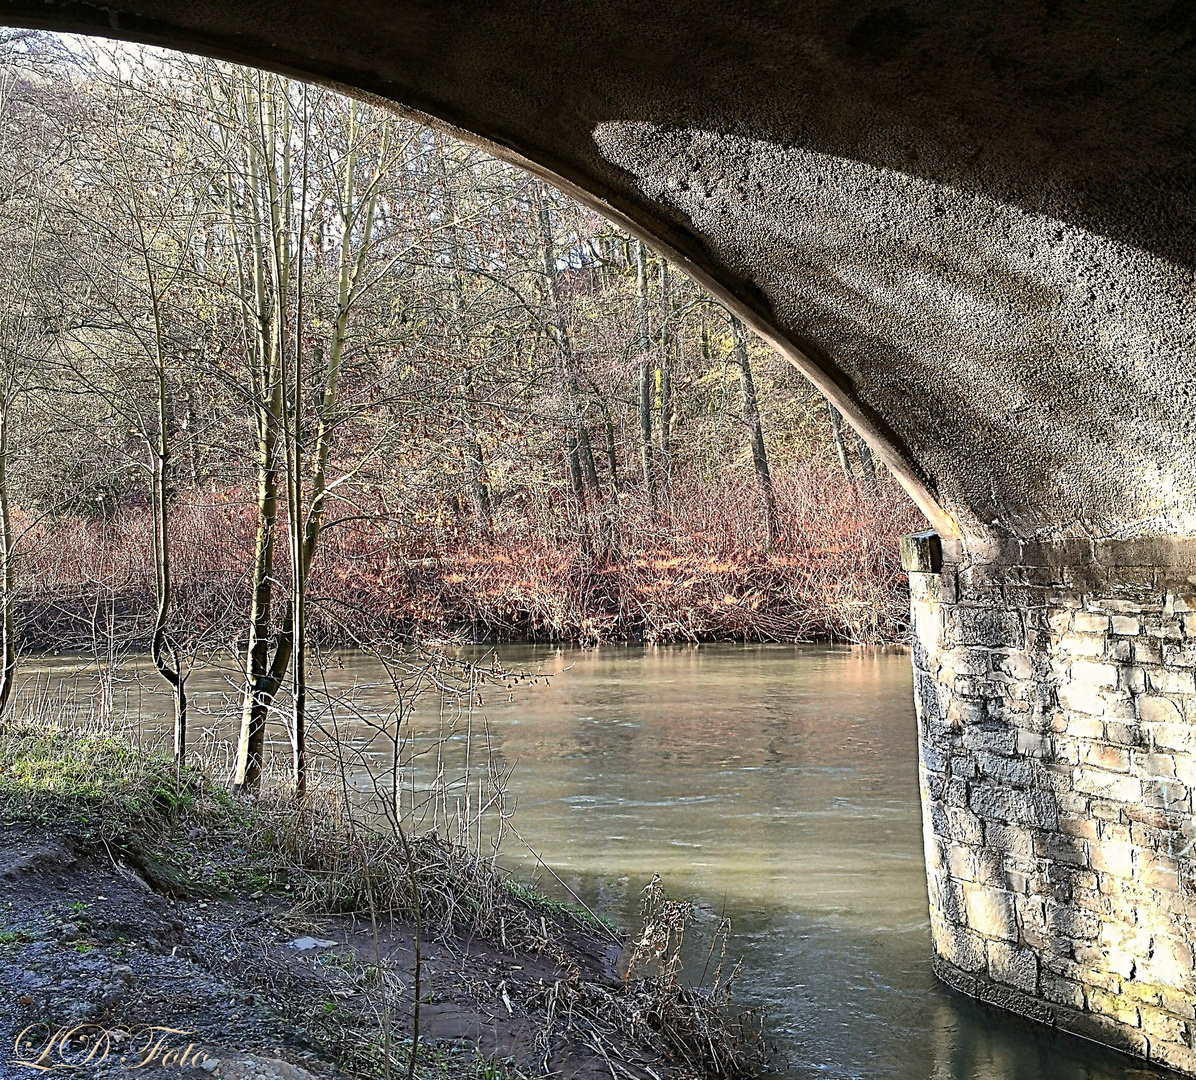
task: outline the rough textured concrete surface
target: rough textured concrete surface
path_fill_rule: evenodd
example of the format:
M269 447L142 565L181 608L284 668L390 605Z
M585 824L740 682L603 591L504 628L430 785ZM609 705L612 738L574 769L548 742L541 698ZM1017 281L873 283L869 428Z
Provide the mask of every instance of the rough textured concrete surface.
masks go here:
M340 84L451 128L548 177L654 243L715 291L802 368L849 418L916 498L942 539L905 544L913 588L926 844L937 971L956 987L992 1003L1196 1074L1196 997L1192 791L1196 778L1196 470L1196 5L1189 0L805 0L604 0L506 0L105 0L0 0L0 19L14 24L99 33L183 48Z
M1192 274L1196 255L1196 7L1186 0L1013 0L999 5L940 0L809 0L715 0L479 3L473 0L121 0L0 0L0 17L12 23L112 34L186 48L341 83L451 124L561 181L682 260L807 370L900 475L943 535L1120 537L1196 534L1196 459L1190 410L1196 385Z

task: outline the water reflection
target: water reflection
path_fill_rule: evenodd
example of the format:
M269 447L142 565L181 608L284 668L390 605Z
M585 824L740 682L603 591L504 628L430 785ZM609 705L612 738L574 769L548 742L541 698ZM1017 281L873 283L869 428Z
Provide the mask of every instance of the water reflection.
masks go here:
M654 872L662 875L671 893L694 898L708 934L725 911L735 923L734 947L743 957L742 998L765 1006L789 1076L910 1080L1109 1080L1160 1075L1124 1057L978 1005L940 986L931 974L916 770L916 744L908 657L819 647L606 648L590 652L521 646L501 649L507 665L559 673L547 686L519 689L511 702L492 694L484 706L498 763L517 763L511 784L520 830L586 903L626 924L634 921L638 892ZM216 666L197 675L192 696L213 738L224 739L234 729L224 677ZM327 673L334 687L379 682L377 666L348 658ZM529 853L511 845L504 857L521 875L537 876ZM365 688L358 694L359 707L385 711L386 694ZM428 707L415 724L425 740L444 719ZM56 681L79 665L62 657L53 663ZM560 891L551 878L540 878L542 888ZM159 699L141 703L151 713Z

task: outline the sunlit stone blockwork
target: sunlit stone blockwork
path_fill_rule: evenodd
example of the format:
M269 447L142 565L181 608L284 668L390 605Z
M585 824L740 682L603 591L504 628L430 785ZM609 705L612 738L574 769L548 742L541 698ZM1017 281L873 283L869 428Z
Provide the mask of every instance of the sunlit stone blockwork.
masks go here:
M1185 541L942 542L928 533L902 543L911 585L924 830L936 970L942 979L969 995L1194 1074L1196 897L1192 792L1196 778L1196 543Z

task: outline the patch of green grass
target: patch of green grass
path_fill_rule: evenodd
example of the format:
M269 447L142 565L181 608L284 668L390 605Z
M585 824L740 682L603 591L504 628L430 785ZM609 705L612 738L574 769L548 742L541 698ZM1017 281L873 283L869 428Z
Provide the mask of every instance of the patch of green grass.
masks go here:
M25 944L31 940L30 936L27 932L19 930L0 930L0 945L9 946Z
M607 918L595 915L579 904L563 901L549 896L532 887L509 878L504 881L504 887L516 899L537 911L542 912L556 921L565 923L574 922L587 929L600 929L608 931L618 936L622 936L620 929L614 922Z
M192 805L199 778L186 769L176 778L171 761L159 755L138 755L130 745L113 735L79 733L55 725L23 724L0 726L0 805L7 820L26 820L42 823L67 816L81 824L113 820L133 826L167 826L181 807Z
M228 895L245 886L278 888L285 871L273 846L269 814L258 804L242 803L198 769L187 765L176 774L173 760L159 753L143 752L116 736L91 734L55 724L0 724L0 814L7 821L24 821L44 826L66 822L86 838L101 835L113 850L121 850L156 886L185 895ZM190 850L172 840L180 830L203 825L208 832L239 838L239 857L231 858L213 843L196 845ZM76 903L74 913L82 915L86 905Z
M415 1074L418 1080L527 1080L526 1075L515 1066L513 1059L502 1059L483 1056L471 1043L439 1039L422 1038L417 1049ZM353 1063L356 1070L365 1076L384 1076L382 1064L384 1045L381 1035L377 1033L363 1048L366 1053L355 1056ZM411 1039L393 1039L390 1045L391 1076L405 1076L411 1048Z

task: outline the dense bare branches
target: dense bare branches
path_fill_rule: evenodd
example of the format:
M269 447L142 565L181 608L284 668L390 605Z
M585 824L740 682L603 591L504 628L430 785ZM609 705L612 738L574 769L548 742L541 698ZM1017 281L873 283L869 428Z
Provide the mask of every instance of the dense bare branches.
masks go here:
M621 580L625 598L650 585L635 568L678 560L721 595L747 595L712 566L752 566L783 593L818 531L837 535L837 520L891 522L900 498L860 445L861 487L836 483L829 467L850 454L819 397L703 292L644 247L534 178L374 107L264 73L129 46L68 43L37 35L0 40L0 138L20 152L0 154L0 276L0 574L7 613L20 589L21 535L73 545L91 530L130 538L129 523L142 522L156 596L148 618L106 555L103 574L70 599L61 574L54 608L41 627L83 624L89 606L123 607L176 690L182 718L187 659L215 641L242 652L244 675L239 784L254 786L267 718L289 689L297 779L302 757L305 635L354 637L426 622L414 600L403 613L399 568L437 564L442 598L460 594L468 565L498 565L515 551L547 568L580 559L591 582ZM641 596L607 628L658 637L727 632L726 617L666 616ZM776 623L749 619L734 633L802 636L802 628L860 638L893 633L825 615ZM177 533L208 536L223 521L228 531L208 562L219 589L180 578L200 566ZM476 592L457 613L476 611L486 631L529 625L531 607L513 594L500 618ZM896 588L893 567L853 555L836 569ZM601 636L599 625L562 615L545 621L567 635ZM17 629L9 618L0 637L11 644Z

